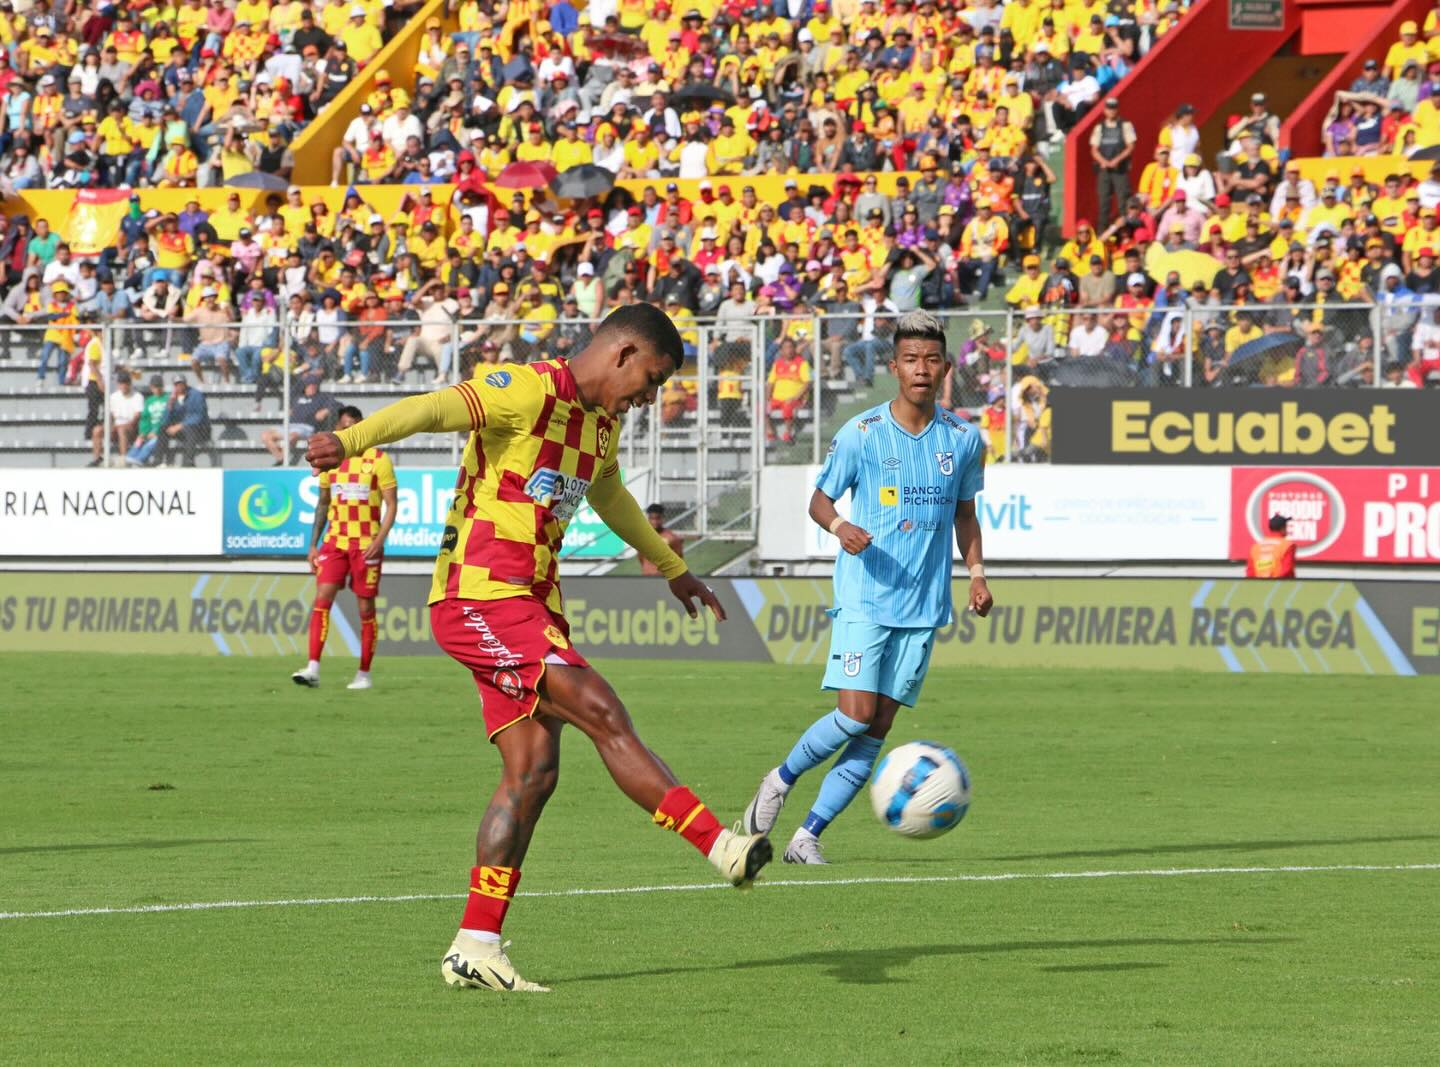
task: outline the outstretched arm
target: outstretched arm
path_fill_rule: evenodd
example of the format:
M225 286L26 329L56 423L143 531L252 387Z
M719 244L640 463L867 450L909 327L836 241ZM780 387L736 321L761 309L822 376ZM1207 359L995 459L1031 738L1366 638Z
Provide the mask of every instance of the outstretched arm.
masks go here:
M334 469L348 456L355 455L373 446L394 442L421 432L474 431L485 427L485 411L473 386L465 382L445 389L402 399L338 433L318 433L309 438L306 459L316 471Z

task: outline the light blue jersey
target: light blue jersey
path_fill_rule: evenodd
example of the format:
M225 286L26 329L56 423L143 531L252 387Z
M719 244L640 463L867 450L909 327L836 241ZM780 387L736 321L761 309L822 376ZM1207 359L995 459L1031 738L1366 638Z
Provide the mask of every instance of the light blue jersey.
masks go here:
M851 491L850 521L869 532L873 541L859 556L840 551L834 574L835 606L842 621L871 623L892 628L935 628L949 624L952 614L951 583L953 528L958 501L971 501L983 488L983 446L977 429L939 408L931 424L917 436L896 425L887 401L848 421L837 434L815 487L835 501Z

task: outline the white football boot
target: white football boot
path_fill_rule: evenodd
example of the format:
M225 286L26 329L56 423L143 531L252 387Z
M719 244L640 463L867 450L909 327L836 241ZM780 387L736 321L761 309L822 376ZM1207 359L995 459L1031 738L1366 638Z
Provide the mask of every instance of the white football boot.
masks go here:
M350 690L368 690L372 688L372 681L368 672L364 671L358 671L351 683L348 684L346 688Z
M787 863L810 865L828 865L828 861L824 858L818 838L801 828L794 834L783 855L783 861Z
M767 837L760 834L747 835L726 829L721 831L708 854L708 859L731 884L738 888L746 888L751 884L758 873L773 857L773 849Z
M786 785L780 777L778 767L769 771L762 781L755 795L745 809L743 816L743 825L746 832L753 834L768 834L776 824L790 787Z
M320 683L319 674L319 664L313 660L308 663L306 667L292 674L292 680L295 684L313 688L318 687Z

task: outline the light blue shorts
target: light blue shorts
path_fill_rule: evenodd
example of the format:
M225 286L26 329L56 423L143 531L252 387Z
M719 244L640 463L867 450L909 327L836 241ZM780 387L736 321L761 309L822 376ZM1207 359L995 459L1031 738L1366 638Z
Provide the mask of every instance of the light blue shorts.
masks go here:
M822 688L828 690L850 690L875 693L887 696L906 706L914 706L918 699L928 667L934 634L932 628L894 628L866 622L837 619L833 621L830 651Z

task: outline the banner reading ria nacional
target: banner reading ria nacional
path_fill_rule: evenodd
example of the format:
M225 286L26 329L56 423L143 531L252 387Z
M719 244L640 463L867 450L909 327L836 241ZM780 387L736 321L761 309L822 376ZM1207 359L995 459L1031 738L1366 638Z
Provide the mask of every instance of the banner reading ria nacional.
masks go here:
M1440 468L1336 468L1234 468L1231 473L1232 499L1230 533L1230 558L1245 559L1252 544L1263 536L1273 515L1287 517L1287 536L1297 543L1297 559L1319 562L1440 563Z
M1065 387L1052 393L1053 463L1062 464L1187 465L1300 464L1332 466L1419 465L1436 461L1436 427L1440 420L1440 393L1428 390L1322 389L1144 389L1110 390Z

